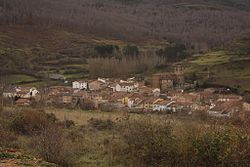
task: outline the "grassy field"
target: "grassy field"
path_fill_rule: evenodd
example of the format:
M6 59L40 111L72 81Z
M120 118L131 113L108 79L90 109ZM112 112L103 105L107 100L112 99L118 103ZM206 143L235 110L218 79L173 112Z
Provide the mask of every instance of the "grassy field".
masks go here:
M13 83L18 83L25 82L23 83L28 82L36 82L37 80L38 79L32 76L26 75L22 74L24 75L20 74L15 74L17 75L8 75L8 79L7 77L8 82Z
M197 55L188 60L185 60L185 63L187 63L191 66L186 70L187 73L192 74L194 73L199 76L202 80L206 80L209 72L211 77L208 82L212 84L223 85L228 86L239 89L243 91L250 91L250 60L250 39L249 35L245 35L247 36L242 38L234 41L229 44L223 48L201 55Z
M167 120L175 122L177 122L171 115L167 115L147 114L130 114L126 112L112 112L92 111L84 111L80 109L73 109L75 110L69 109L61 109L53 108L49 108L45 111L48 113L53 113L58 119L63 121L68 120L72 120L78 125L86 125L88 124L88 120L92 119L90 118L105 120L110 120L115 122L119 122L123 120L128 118L132 120L138 120L148 118L155 120L157 122L161 120Z

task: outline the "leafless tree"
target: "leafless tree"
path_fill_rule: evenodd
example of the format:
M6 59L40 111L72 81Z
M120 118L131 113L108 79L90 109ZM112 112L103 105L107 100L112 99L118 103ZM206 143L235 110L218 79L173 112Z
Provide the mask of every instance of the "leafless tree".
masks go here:
M152 1L148 0L144 0L140 3L130 4L115 0L106 0L104 1L96 0L8 0L0 0L0 24L29 24L43 26L57 26L84 33L88 33L128 40L139 41L149 38L174 40L180 40L190 46L194 46L197 51L203 51L228 41L243 33L250 32L250 11L238 9L250 9L250 4L246 1L241 1L233 0L231 4L236 4L236 8L222 0L216 1L212 0L208 2L204 0L189 0L185 5L183 0L158 0Z
M0 111L2 111L4 107L4 92L7 86L7 81L5 77L4 76L3 77L1 73L0 76L0 96L1 102Z

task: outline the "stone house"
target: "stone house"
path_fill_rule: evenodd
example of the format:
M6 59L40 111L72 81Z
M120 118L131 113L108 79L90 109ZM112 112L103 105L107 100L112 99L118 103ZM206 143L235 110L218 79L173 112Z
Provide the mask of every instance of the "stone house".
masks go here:
M133 83L118 83L117 85L116 83L115 90L115 91L120 92L134 92L136 89L136 85Z
M220 94L217 100L217 101L222 102L231 102L240 101L244 98L242 96L232 95L226 95Z
M83 80L80 80L72 82L72 88L74 89L87 90L88 88L88 82Z
M35 87L20 87L16 88L16 96L20 98L31 98L36 96L39 92Z
M91 91L97 91L107 88L108 84L107 86L107 83L104 82L99 80L94 80L96 81L89 82L88 85L88 89Z
M153 110L153 107L154 103L155 103L159 100L163 100L156 97L149 97L143 101L143 108L147 110Z
M62 103L65 104L72 104L73 100L72 101L73 98L71 94L67 93L66 93L62 95Z
M160 101L156 101L153 105L153 111L172 111L171 104L176 103L174 101L168 100L158 100Z
M235 102L226 101L222 101L224 102L218 101L220 102L216 102L215 105L208 110L208 114L211 116L216 117L231 117L235 114L239 113L241 111L242 107L242 103L241 102L233 101Z
M126 105L130 108L138 107L136 108L140 107L138 108L142 107L138 105L141 103L142 103L143 99L142 95L141 95L138 93L134 93L128 97L127 100L127 104Z

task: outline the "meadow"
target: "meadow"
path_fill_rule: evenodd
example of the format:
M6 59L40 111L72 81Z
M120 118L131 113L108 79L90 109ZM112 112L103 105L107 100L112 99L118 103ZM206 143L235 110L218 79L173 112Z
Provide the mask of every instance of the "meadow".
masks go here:
M248 34L246 36L236 39L222 47L220 47L209 52L204 54L199 54L194 56L189 59L182 61L189 66L186 71L187 74L195 74L199 78L201 82L207 82L207 84L226 86L239 90L239 92L250 91L250 85L249 87L250 77L250 65L249 67L250 59L249 45L250 39Z
M250 132L247 126L236 124L232 121L220 120L210 120L203 117L184 118L166 114L131 114L124 112L105 112L47 108L43 109L25 108L14 108L10 107L3 109L0 114L1 123L0 144L0 148L15 148L31 155L56 164L60 166L91 167L104 167L108 166L121 167L129 166L133 167L160 166L229 166L249 166L250 140Z

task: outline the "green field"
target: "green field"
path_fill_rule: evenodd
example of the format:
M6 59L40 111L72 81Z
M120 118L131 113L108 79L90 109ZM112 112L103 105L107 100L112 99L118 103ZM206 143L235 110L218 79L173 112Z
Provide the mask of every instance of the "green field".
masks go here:
M25 82L23 83L28 82L34 82L38 81L37 78L33 77L33 76L18 74L14 75L8 75L7 77L7 81L11 83L18 83Z
M190 64L186 71L186 73L191 74L196 74L202 81L207 80L208 83L228 86L239 89L243 91L250 91L250 36L246 34L246 37L236 40L230 43L224 47L208 53L201 55L197 55L188 60L184 62ZM209 73L210 77L208 80L208 74Z

